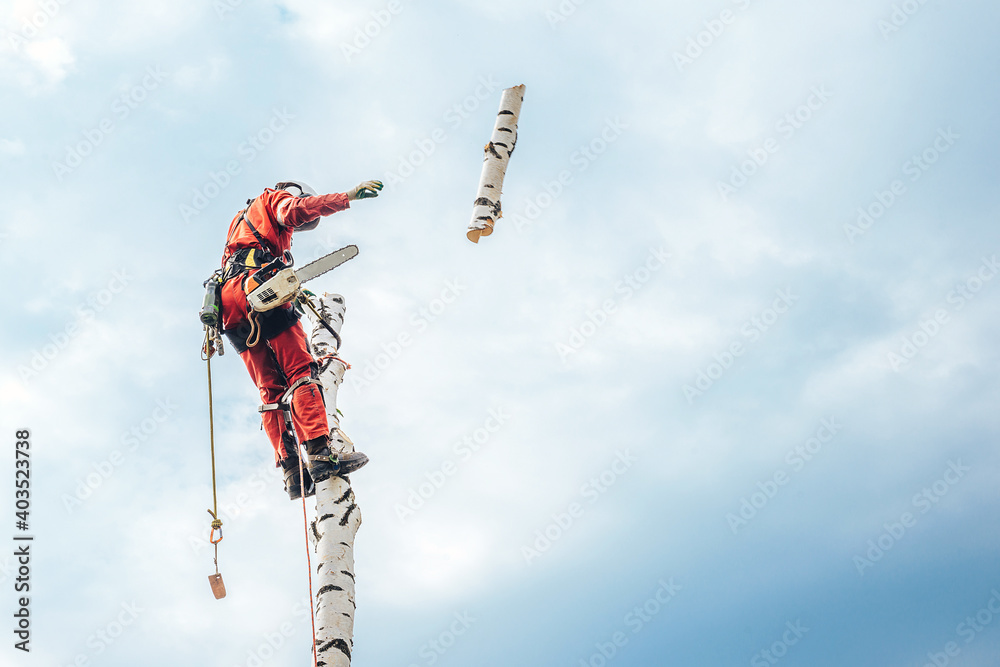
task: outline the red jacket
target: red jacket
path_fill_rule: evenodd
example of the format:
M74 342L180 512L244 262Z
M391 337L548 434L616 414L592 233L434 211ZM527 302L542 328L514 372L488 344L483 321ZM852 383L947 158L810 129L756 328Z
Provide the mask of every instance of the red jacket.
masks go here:
M284 190L265 189L253 202L246 211L246 216L269 247L261 248L277 257L291 248L292 232L301 229L312 229L320 216L325 216L349 208L349 201L346 194L340 193L299 198ZM238 213L230 225L223 260L223 266L230 256L239 249L262 246L248 225Z

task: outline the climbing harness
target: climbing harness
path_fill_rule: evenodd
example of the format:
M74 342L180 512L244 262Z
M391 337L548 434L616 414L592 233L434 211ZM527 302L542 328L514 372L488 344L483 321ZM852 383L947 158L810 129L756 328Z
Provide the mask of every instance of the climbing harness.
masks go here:
M293 382L278 401L282 403L290 405L294 392L301 386L308 384L312 384L317 385L320 389L322 398L322 384L319 380L308 375L306 375Z
M227 246L233 241L233 234L239 226L239 223L245 223L259 244L262 250L273 258L275 254L270 254L274 247L260 233L252 223L246 214L257 198L247 199L247 206L240 212L237 222L233 227L227 240Z
M212 517L211 528L209 539L214 548L214 554L215 574L208 577L212 591L217 600L226 597L226 589L218 567L218 544L223 540L222 523L218 516L217 491L214 441L214 414L212 392L211 357L217 350L221 357L224 353L223 344L218 329L214 326L206 323L205 328L206 335L202 351L202 357L206 362L208 382L210 443L212 475L213 509L206 510Z

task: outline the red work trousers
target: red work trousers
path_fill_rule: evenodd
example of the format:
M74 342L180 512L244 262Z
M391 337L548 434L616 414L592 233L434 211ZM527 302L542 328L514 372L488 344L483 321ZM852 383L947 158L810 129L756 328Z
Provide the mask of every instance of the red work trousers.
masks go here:
M310 376L314 361L308 349L305 334L301 323L297 323L267 341L262 341L240 354L259 391L264 404L276 404L291 385L301 378ZM328 422L320 386L307 382L296 389L291 399L292 420L300 442L328 435ZM262 413L263 426L275 450L277 460L283 459L287 454L281 435L284 428L284 419L281 410L269 410Z

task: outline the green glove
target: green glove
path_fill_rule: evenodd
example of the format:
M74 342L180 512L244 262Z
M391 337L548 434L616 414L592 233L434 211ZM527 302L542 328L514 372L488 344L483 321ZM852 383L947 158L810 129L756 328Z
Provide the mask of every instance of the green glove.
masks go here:
M383 184L379 181L375 180L370 180L364 182L347 192L348 200L353 201L359 199L364 199L377 197L379 191L383 188Z

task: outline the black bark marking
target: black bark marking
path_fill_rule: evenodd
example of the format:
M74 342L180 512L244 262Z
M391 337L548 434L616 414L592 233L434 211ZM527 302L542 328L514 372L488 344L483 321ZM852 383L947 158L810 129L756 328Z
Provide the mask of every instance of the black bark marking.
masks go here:
M502 160L502 156L495 150L493 141L487 145L487 152L497 158Z
M347 509L343 517L338 524L341 526L346 526L351 512L358 506L353 502Z
M332 648L338 648L350 661L351 657L351 653L350 648L343 639L337 638L320 647L319 652L324 653Z
M317 523L324 521L331 518L336 518L336 514L325 514L317 520Z
M485 197L479 197L474 201L474 206L485 206L492 207L494 203L489 199Z
M502 132L513 132L513 130L509 128L503 127L501 127L496 129L499 131Z
M513 111L507 110L502 110L497 114L500 115L514 115Z
M328 592L335 591L343 591L344 589L338 586L331 584L322 587L317 593L317 598Z
M341 570L341 574L343 574L347 576L352 579L353 582L355 580L355 576L354 574L350 572L345 570Z

